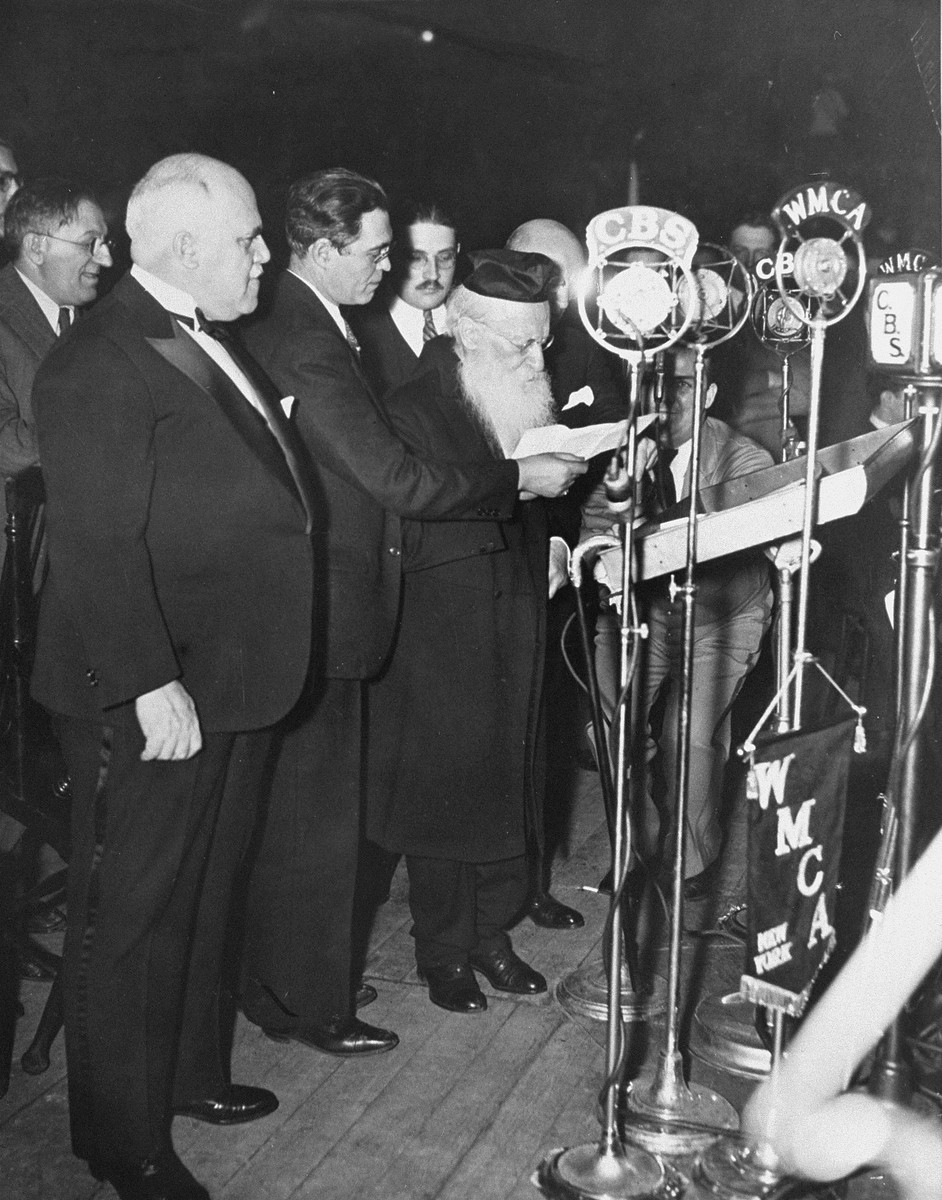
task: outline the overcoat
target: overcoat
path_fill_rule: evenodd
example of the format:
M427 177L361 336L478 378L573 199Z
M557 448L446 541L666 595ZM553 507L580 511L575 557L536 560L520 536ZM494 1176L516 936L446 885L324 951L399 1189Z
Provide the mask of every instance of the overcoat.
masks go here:
M388 850L472 862L485 862L524 854L528 843L540 836L540 805L535 802L544 782L538 731L544 655L547 583L547 533L542 501L518 502L512 518L483 525L450 521L405 523L403 533L403 596L394 650L384 674L369 690L367 836ZM402 438L419 453L441 461L490 461L500 457L460 395L455 354L450 339L439 338L425 346L419 374L391 395L389 411Z

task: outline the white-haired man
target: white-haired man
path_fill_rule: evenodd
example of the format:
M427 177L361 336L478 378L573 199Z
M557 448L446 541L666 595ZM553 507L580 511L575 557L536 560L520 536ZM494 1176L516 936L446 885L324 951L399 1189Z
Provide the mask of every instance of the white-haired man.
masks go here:
M406 855L417 966L434 1004L459 1013L481 1012L487 1004L474 975L476 969L499 991L526 995L546 991L546 979L514 954L505 929L522 909L528 893L527 851L541 839L543 774L538 735L548 580L547 530L541 501L520 501L509 518L497 515L484 525L448 520L409 522L403 533L403 585L399 624L392 659L369 693L369 779L367 835L386 850ZM424 349L418 374L391 395L389 409L399 434L417 453L441 462L488 463L510 457L525 430L554 421L553 399L542 361L548 334L552 263L542 255L499 250L473 254L474 271L447 301L453 340L435 339Z
M132 191L126 221L134 266L102 304L50 353L37 376L33 397L48 500L50 573L42 602L33 693L53 715L71 777L73 812L64 987L72 1149L125 1200L206 1200L208 1194L175 1156L169 1132L174 1113L227 1125L264 1116L278 1105L270 1091L231 1084L220 1051L216 995L231 883L250 834L269 728L293 706L308 670L311 619L313 503L297 466L292 430L262 381L207 331L206 321L231 321L255 308L261 268L269 257L252 188L233 168L201 155L177 155L156 164Z

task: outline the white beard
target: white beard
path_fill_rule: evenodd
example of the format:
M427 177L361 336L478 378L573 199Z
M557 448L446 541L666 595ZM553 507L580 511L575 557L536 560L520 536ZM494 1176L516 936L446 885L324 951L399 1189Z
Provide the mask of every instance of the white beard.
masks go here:
M544 369L530 374L526 365L517 371L510 371L499 361L479 353L469 353L459 363L459 380L462 396L483 429L492 445L506 457L511 456L523 433L529 429L557 423L555 409L548 377Z

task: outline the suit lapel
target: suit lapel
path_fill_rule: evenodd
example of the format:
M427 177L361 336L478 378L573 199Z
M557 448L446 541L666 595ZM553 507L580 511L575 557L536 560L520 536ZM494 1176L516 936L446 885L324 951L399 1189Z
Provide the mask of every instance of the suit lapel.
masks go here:
M299 494L307 514L309 531L313 518L313 504L299 465L289 460L284 444L272 425L277 419L271 411L271 405L267 404L264 419L255 409L229 377L175 322L171 321L173 337L146 337L148 344L168 362L185 375L199 388L210 396L248 446L270 471L276 474L288 489Z
M0 286L0 316L14 333L18 335L40 361L57 341L57 337L35 299L21 279L13 266L9 265L0 275L2 282Z

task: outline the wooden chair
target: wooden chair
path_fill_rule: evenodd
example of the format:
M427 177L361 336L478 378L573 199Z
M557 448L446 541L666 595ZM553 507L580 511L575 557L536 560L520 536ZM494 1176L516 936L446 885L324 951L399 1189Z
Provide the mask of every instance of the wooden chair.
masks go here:
M66 861L69 853L68 785L62 761L45 714L28 696L37 624L37 594L44 566L44 490L38 466L4 481L7 512L6 553L0 578L0 811L25 829L16 851L0 856L0 1096L8 1090L15 1022L21 1010L18 997L21 966L26 957L43 959L54 981L53 992L47 1004L50 1019L42 1022L47 1067L49 1046L61 1024L61 993L58 987L58 959L28 937L27 918L34 905L54 903L64 892L64 870L32 889L25 886L23 866L30 848L49 843ZM43 1049L41 1044L31 1061L41 1061Z

